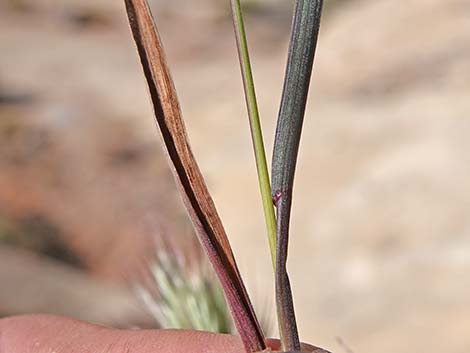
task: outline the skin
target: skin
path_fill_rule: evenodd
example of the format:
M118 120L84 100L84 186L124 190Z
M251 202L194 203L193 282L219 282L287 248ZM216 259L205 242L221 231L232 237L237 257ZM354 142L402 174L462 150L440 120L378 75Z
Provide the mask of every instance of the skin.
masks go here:
M156 353L160 352L171 353L243 353L244 349L241 340L235 336L184 330L124 330L112 329L62 317L43 315L30 315L26 316L17 316L0 320L0 353ZM268 344L273 351L279 349L279 341L269 339ZM310 346L304 345L307 350Z

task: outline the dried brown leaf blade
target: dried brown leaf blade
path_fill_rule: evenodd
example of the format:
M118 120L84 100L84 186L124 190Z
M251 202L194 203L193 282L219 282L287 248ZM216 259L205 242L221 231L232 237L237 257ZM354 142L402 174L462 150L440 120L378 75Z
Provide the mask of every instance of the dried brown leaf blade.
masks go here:
M202 175L197 165L189 144L175 88L168 67L159 35L147 2L143 0L125 0L126 8L130 25L141 61L154 109L157 124L167 153L170 160L170 164L184 202L198 236L210 260L221 283L237 329L242 339L247 352L263 351L266 347L265 340L239 272L226 234Z

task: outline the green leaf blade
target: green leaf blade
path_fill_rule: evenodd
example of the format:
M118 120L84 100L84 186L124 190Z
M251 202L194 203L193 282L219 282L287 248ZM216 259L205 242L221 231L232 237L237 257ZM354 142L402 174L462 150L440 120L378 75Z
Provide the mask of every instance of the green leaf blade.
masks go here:
M274 145L272 168L272 189L273 197L276 201L277 219L276 279L276 301L282 346L284 350L300 350L300 345L290 284L286 266L287 262L290 220L293 186L298 152L315 52L319 29L322 6L323 0L297 0L295 9L287 64Z

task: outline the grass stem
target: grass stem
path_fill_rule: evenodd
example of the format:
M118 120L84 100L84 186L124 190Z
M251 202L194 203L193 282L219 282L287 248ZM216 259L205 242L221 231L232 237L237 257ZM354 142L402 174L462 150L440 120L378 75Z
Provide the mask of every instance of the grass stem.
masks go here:
M240 64L249 119L253 146L255 155L259 184L263 206L273 267L274 272L276 268L276 221L272 197L270 181L264 145L254 84L245 29L240 2L239 0L230 0L231 6Z

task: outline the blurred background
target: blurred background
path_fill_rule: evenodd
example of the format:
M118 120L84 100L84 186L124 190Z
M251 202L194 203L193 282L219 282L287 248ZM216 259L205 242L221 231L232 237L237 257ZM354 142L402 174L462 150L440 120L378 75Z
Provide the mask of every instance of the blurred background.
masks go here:
M355 353L430 352L468 353L470 349L470 0L415 0L397 3L393 0L326 0L297 172L294 202L289 267L302 339L337 352L345 351L337 341L340 337ZM34 312L61 314L116 327L155 327L155 323L132 290L147 262L153 258L155 237L183 243L192 233L161 147L139 63L128 28L122 1L90 0L0 0L0 316ZM272 275L228 2L220 0L153 0L152 5L176 83L193 148L230 237L244 277L257 306L274 316ZM266 144L270 155L283 78L293 1L245 0L247 26Z

